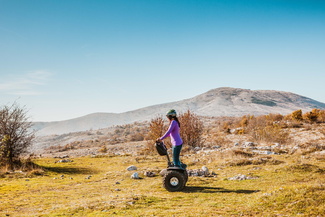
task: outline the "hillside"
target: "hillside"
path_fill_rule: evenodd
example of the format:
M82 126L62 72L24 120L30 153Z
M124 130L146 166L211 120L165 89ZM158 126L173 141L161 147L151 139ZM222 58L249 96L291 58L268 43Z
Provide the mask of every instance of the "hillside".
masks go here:
M149 120L154 117L165 114L165 112L172 108L176 109L180 113L189 110L200 115L216 117L221 116L240 116L248 114L259 115L273 113L288 114L295 110L300 109L307 111L313 108L325 109L325 104L303 96L288 92L269 90L254 90L224 87L211 90L207 92L191 98L174 102L151 106L123 113L96 113L69 120L54 122L42 122L34 123L34 128L39 136L55 134L63 134L65 133L99 129L117 125L127 124L139 121Z

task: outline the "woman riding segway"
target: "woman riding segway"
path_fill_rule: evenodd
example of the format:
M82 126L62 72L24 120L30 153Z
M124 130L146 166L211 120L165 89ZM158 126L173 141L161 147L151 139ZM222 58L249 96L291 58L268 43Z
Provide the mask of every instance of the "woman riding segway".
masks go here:
M166 115L170 122L170 123L169 127L167 131L162 137L157 139L158 142L161 142L166 138L170 136L171 138L172 147L173 159L174 166L182 168L182 165L179 157L183 144L183 142L180 135L180 123L177 117L177 114L175 110L173 109L166 114Z

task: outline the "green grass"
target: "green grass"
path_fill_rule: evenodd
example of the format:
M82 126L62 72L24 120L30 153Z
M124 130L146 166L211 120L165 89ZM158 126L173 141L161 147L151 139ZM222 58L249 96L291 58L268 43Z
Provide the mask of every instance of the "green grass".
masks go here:
M158 171L166 166L165 158L161 157L139 157L125 156L96 158L86 157L75 158L73 162L67 163L55 163L56 159L38 159L33 161L45 169L43 176L22 177L18 178L7 175L0 179L0 216L139 216L292 216L325 216L325 186L324 161L312 159L303 159L299 156L288 156L282 155L273 157L284 163L274 165L270 164L260 165L226 166L222 160L216 160L212 163L205 165L219 175L215 177L190 177L186 187L183 192L167 192L162 186L162 178L158 176L150 178L143 176L143 172L147 170ZM231 181L226 178L241 174L260 177L257 180ZM130 179L131 172L125 170L130 164L138 167L138 172L143 179L137 180ZM203 166L203 161L191 165L189 169L197 169ZM193 157L183 157L184 162L191 162Z

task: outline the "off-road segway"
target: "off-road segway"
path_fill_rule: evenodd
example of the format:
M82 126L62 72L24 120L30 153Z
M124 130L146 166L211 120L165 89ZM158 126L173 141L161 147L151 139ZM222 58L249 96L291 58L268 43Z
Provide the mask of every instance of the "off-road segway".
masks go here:
M156 141L155 146L160 156L167 156L167 162L168 160L167 169L167 173L164 175L163 180L163 187L167 190L171 192L177 191L181 191L185 186L188 179L188 174L186 170L187 165L185 164L180 165L182 166L181 168L174 165L170 160L167 149L164 143L162 142L157 142Z

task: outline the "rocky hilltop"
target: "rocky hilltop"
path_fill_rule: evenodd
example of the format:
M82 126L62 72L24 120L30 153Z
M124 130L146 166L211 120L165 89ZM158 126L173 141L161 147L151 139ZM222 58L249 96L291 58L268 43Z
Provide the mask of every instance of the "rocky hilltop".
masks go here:
M240 116L248 114L259 115L271 113L288 114L295 110L301 109L307 111L314 108L325 109L325 104L303 96L288 92L269 90L255 90L224 87L211 90L189 99L163 104L151 106L123 113L96 113L69 120L54 122L42 122L34 123L34 128L40 136L55 134L60 134L110 127L110 126L126 124L141 121L148 120L159 115L163 115L171 108L175 109L179 112L184 112L190 110L198 115L215 117L220 116Z

